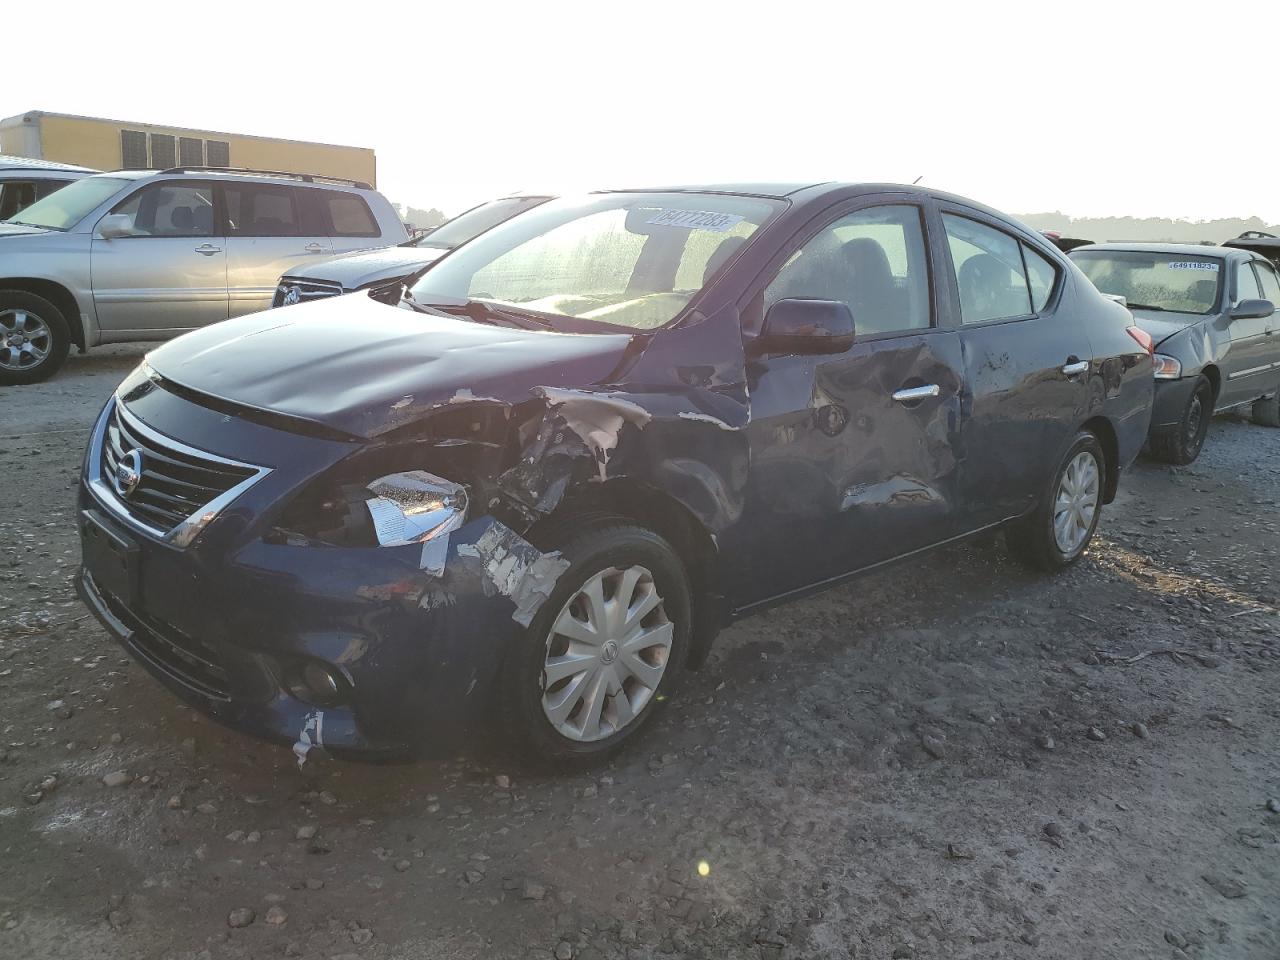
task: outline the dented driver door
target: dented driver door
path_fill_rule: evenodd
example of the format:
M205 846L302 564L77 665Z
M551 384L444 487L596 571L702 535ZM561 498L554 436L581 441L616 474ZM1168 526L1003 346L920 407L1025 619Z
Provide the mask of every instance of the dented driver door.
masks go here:
M735 606L744 607L836 578L956 536L968 521L956 511L956 455L962 363L958 333L938 326L921 209L914 204L886 203L856 209L822 225L789 256L756 305L763 318L772 302L794 296L848 302L855 321L855 343L846 353L832 356L757 356L747 364L752 416L748 429L751 459L743 519L721 551L739 568Z

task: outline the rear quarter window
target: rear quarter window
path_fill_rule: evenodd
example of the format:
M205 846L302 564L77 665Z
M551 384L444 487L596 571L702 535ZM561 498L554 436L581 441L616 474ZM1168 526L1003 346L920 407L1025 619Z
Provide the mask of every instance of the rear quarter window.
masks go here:
M379 227L365 200L359 195L334 191L323 191L323 204L327 209L329 220L332 226L332 235L347 237L375 237L380 235Z

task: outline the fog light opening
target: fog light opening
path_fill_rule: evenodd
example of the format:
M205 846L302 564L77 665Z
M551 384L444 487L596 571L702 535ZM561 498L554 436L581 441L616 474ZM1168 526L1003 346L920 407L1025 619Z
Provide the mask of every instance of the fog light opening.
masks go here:
M349 685L346 679L339 671L317 660L307 660L296 663L289 669L286 679L286 687L293 696L308 703L318 706L332 706L343 701L348 693Z

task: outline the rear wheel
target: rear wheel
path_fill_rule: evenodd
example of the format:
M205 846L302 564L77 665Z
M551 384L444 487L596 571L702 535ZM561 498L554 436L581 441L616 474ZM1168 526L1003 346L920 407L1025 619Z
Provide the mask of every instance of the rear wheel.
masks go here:
M1075 438L1033 512L1010 526L1006 535L1011 551L1022 561L1037 569L1055 571L1075 563L1085 552L1093 536L1100 518L1106 472L1104 451L1096 436L1088 431L1081 431Z
M570 565L504 664L500 708L503 731L519 757L539 765L571 766L591 764L616 751L639 732L665 697L688 654L691 620L690 591L684 566L666 541L655 533L620 520L570 533L558 547Z
M1172 429L1152 436L1150 440L1150 449L1153 456L1171 464L1184 465L1192 462L1200 455L1214 410L1214 396L1212 384L1202 375L1197 379L1178 425Z
M1252 418L1256 424L1273 427L1280 427L1280 386L1271 397L1255 401L1252 406Z
M20 290L0 290L0 385L15 385L35 383L47 378L61 366L69 350L70 339L66 321L55 305L43 298Z

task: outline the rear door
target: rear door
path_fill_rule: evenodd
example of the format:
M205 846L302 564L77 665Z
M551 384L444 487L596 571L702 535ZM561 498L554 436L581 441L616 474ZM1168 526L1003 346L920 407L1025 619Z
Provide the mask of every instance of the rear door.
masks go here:
M226 243L217 224L214 189L209 182L177 179L151 182L120 202L110 213L131 216L135 235L105 239L95 233L91 246L93 295L99 324L108 339L120 339L119 334L140 333L162 336L164 331L181 331L228 318Z
M1224 378L1218 401L1219 409L1249 401L1273 388L1272 363L1274 316L1260 318L1228 319L1230 347L1223 361ZM1256 267L1270 267L1260 261L1237 261L1232 267L1231 307L1250 299L1271 299L1265 295Z
M895 199L841 206L802 235L747 311L749 328L782 298L831 299L848 303L855 321L855 344L845 353L832 356L764 356L748 365L752 416L748 431L750 470L743 522L736 524L721 551L735 566L736 605L744 605L837 577L952 537L964 522L955 512L956 437L962 363L957 333L937 325L923 207Z
M227 221L227 268L230 316L234 317L269 308L280 277L304 265L331 255L332 245L328 237L320 233L302 194L305 189L286 183L228 181L220 184Z
M1049 482L1088 408L1093 351L1082 323L1058 308L1063 299L1064 271L1050 257L994 219L967 208L945 204L940 209L950 267L946 271L952 307L958 318L964 370L961 488L966 508L978 527L1026 512Z

